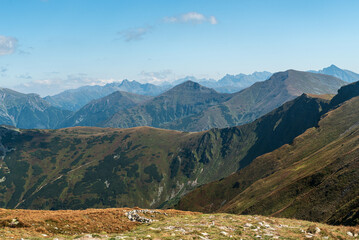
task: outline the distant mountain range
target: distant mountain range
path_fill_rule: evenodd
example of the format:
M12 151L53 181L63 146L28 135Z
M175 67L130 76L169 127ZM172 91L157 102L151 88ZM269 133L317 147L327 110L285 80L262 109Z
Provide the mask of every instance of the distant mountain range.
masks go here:
M220 128L245 124L250 122L267 113L286 102L295 98L303 93L316 94L335 94L339 88L346 83L338 78L326 75L291 70L274 74L271 78L265 81L256 83L250 87L234 94L223 94L190 81L183 83L153 99L133 108L122 110L117 113L107 120L103 126L124 128L140 126L150 126L176 130L189 131L198 131L207 130L215 127Z
M43 98L54 106L67 110L76 111L90 102L90 101L104 97L116 91L121 91L133 93L143 95L150 96L154 96L158 95L163 92L169 88L168 86L159 86L152 84L148 83L142 84L136 81L123 80L122 82L116 82L108 84L101 86L96 85L94 86L86 86L75 89L68 90L53 96L48 96Z
M160 85L156 85L148 83L143 84L136 81L123 80L122 82L118 82L107 84L103 86L86 86L75 89L67 90L53 96L48 96L43 98L54 106L67 110L76 111L91 101L97 99L104 97L116 91L120 91L133 93L141 95L152 96L156 96L177 85L187 81L197 82L204 86L215 89L220 92L231 93L241 90L249 86L258 81L264 81L272 74L268 72L256 72L250 75L241 74L235 75L227 75L218 81L205 79L198 79L194 77L188 77L176 80L172 83L167 83Z
M22 110L22 115L9 109L7 105L12 104L9 97L4 104L1 123L10 124L24 128L54 128L78 126L99 126L122 127L149 126L186 131L200 131L212 128L220 128L240 125L250 122L267 113L285 102L293 99L303 93L318 94L334 94L345 82L328 75L290 70L289 71L273 74L268 80L258 81L271 75L267 72L259 72L249 75L240 74L235 76L227 75L219 81L200 79L190 77L178 80L179 85L170 89L170 85L157 86L152 84L142 84L135 81L126 80L101 86L85 86L41 99L36 95L16 93L18 99L24 99L14 101L18 111ZM216 88L228 86L232 89L252 85L242 90L231 94L218 92L193 81L184 81L188 78ZM332 66L321 71L330 74L355 77L355 73ZM29 108L40 109L35 115L25 112ZM28 102L29 96L33 96L32 104ZM20 120L26 115L27 120ZM112 94L118 91L122 94Z
M171 83L168 82L161 85L156 85L147 83L143 84L136 81L123 80L122 82L117 82L100 86L86 86L75 89L68 90L53 96L48 96L44 98L54 106L67 110L76 111L91 101L97 99L104 97L116 91L122 91L150 96L156 96L173 87L187 81L191 81L196 82L206 87L215 89L217 91L223 93L234 93L249 87L255 83L267 80L273 74L269 72L264 71L262 72L255 72L251 74L226 75L217 81L213 79L200 79L190 76L179 79ZM333 65L329 67L318 71L310 71L308 72L327 74L341 79L347 82L359 81L359 74L346 70L341 69Z
M179 79L173 82L172 85L180 84L187 81L191 81L196 82L206 87L215 89L216 91L224 93L232 93L237 92L250 86L256 82L263 81L267 80L272 74L272 73L264 71L265 72L255 72L252 74L247 75L245 74L231 75L227 74L222 78L218 80L210 79L198 79L194 77L189 76L181 79Z

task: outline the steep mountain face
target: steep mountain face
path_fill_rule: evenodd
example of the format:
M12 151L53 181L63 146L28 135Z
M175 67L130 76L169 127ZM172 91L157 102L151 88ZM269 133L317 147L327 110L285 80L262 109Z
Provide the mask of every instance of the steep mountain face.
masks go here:
M318 71L309 71L315 73L319 73L333 76L343 80L350 83L354 82L359 81L359 74L355 73L351 71L342 69L334 65L332 65L328 67Z
M58 123L71 114L71 111L62 110L52 106L44 100L39 96L35 94L24 94L8 89L0 88L0 124L4 124L11 125L21 128L40 128L38 129L47 128L52 128L56 127Z
M62 127L85 126L94 126L98 125L109 118L116 113L121 110L128 108L133 107L147 100L151 99L151 97L121 91L117 91L107 96L93 101L92 101L70 116L62 122L59 126Z
M304 133L296 138L292 144L287 144L270 153L257 157L248 166L233 174L221 180L202 186L184 197L177 206L180 209L210 212L215 211L242 214L258 214L326 222L333 224L357 225L359 221L358 204L359 186L358 182L359 176L357 169L359 162L359 152L358 148L359 140L359 97L353 95L354 88L359 88L356 83L342 88L337 96L333 98L329 106L331 110L323 115L316 127L310 128Z
M175 87L147 102L136 107L120 111L107 121L103 126L110 127L115 127L126 128L140 126L162 127L166 123L194 114L198 114L208 108L227 100L231 95L218 93L214 90L202 86L197 83L190 81L188 81Z
M332 107L333 106L336 106L354 97L359 96L359 82L357 82L344 86L338 90L338 94L335 96L333 98L331 102Z
M243 126L223 129L214 129L206 132L192 133L143 127L122 129L80 127L54 130L21 130L2 127L0 138L3 156L0 160L0 207L13 208L32 208L53 209L127 206L156 207L163 207L172 205L185 193L197 186L225 177L250 163L255 157L273 150L284 144L291 143L294 138L317 123L321 112L329 106L329 101L303 95L273 111L254 122ZM201 90L212 94L212 90L205 88Z
M262 82L258 82L247 88L237 93L232 94L230 99L203 111L196 115L192 115L163 125L164 128L191 131L205 130L212 128L220 128L240 125L251 122L285 103L299 96L303 93L314 94L335 94L339 88L345 84L345 82L337 78L331 76L291 70L275 73L269 80Z
M112 83L101 86L86 86L75 89L68 90L53 96L48 96L43 99L49 102L54 106L64 109L74 111L78 110L85 105L91 101L97 99L104 97L116 91L123 91L143 95L151 96L155 96L163 92L168 89L168 86L159 86L148 83L144 84L134 81L123 80L121 83L117 82Z

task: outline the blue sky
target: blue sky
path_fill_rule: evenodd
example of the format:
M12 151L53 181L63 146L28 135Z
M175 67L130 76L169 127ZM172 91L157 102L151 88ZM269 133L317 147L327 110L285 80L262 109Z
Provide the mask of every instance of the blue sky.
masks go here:
M0 87L15 87L26 92L37 91L43 95L57 92L64 89L90 84L101 84L126 78L143 82L153 82L170 81L189 75L198 77L219 79L226 74L251 73L255 71L268 71L273 72L291 69L305 70L322 68L333 64L359 73L359 1L353 0L261 0L177 0L156 1L114 0L0 0Z

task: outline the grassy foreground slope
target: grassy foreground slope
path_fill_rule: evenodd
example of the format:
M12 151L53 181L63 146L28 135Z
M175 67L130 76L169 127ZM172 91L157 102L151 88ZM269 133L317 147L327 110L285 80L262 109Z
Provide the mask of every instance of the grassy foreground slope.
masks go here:
M344 87L340 90L338 95L333 98L331 105L341 104L336 108L326 113L319 122L317 127L310 128L303 134L294 139L292 144L287 144L272 152L258 157L247 167L221 180L202 186L184 197L177 207L183 209L210 212L214 211L244 214L261 214L280 217L286 217L325 222L336 224L357 225L359 220L358 206L359 186L359 146L359 97L352 98L358 91L359 84L355 83Z
M0 239L78 239L82 240L97 239L213 239L311 239L350 239L358 236L359 231L358 227L337 227L318 223L269 217L258 216L225 214L201 214L194 212L185 212L173 210L158 210L119 208L111 209L92 209L72 211L8 210L0 209ZM136 210L140 217L148 219L151 223L141 223L137 221L129 221L128 214Z
M2 152L7 154L1 162L0 177L0 203L2 207L11 208L60 209L72 209L107 206L156 206L159 200L163 201L173 191L179 188L168 176L170 160L185 144L190 144L198 138L198 134L185 133L173 131L162 130L146 127L142 128L126 129L75 128L56 130L13 130L2 127Z

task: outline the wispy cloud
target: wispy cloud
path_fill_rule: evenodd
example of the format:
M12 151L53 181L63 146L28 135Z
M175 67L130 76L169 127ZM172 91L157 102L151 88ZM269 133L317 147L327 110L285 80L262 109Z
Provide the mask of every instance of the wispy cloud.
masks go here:
M11 54L15 51L17 44L18 40L16 38L0 35L0 56L2 55L6 55Z
M4 67L0 67L0 76L2 77L6 77L7 76L6 72L8 71L8 68Z
M8 71L9 70L5 67L0 67L0 73L4 73Z
M149 33L153 30L153 27L152 26L148 26L144 27L136 28L131 28L117 33L127 42L142 40L144 36L145 35Z
M172 79L174 75L174 74L172 70L167 69L165 70L153 72L142 71L140 74L141 81L143 82L147 82L157 84L163 83L164 82L174 80Z
M28 74L20 74L22 75L17 75L16 78L25 79L32 79L32 77Z
M69 75L64 79L59 78L49 79L35 80L18 85L13 87L15 90L26 93L37 93L44 97L48 95L53 95L69 89L74 89L83 86L105 85L106 84L118 81L114 79L104 79L87 77L87 74L77 74L73 75ZM21 78L26 77L26 75L17 77Z
M164 22L171 23L188 23L197 24L208 23L213 24L213 25L218 23L217 19L213 16L208 16L208 17L200 13L196 12L189 12L178 16L166 17L164 18Z

